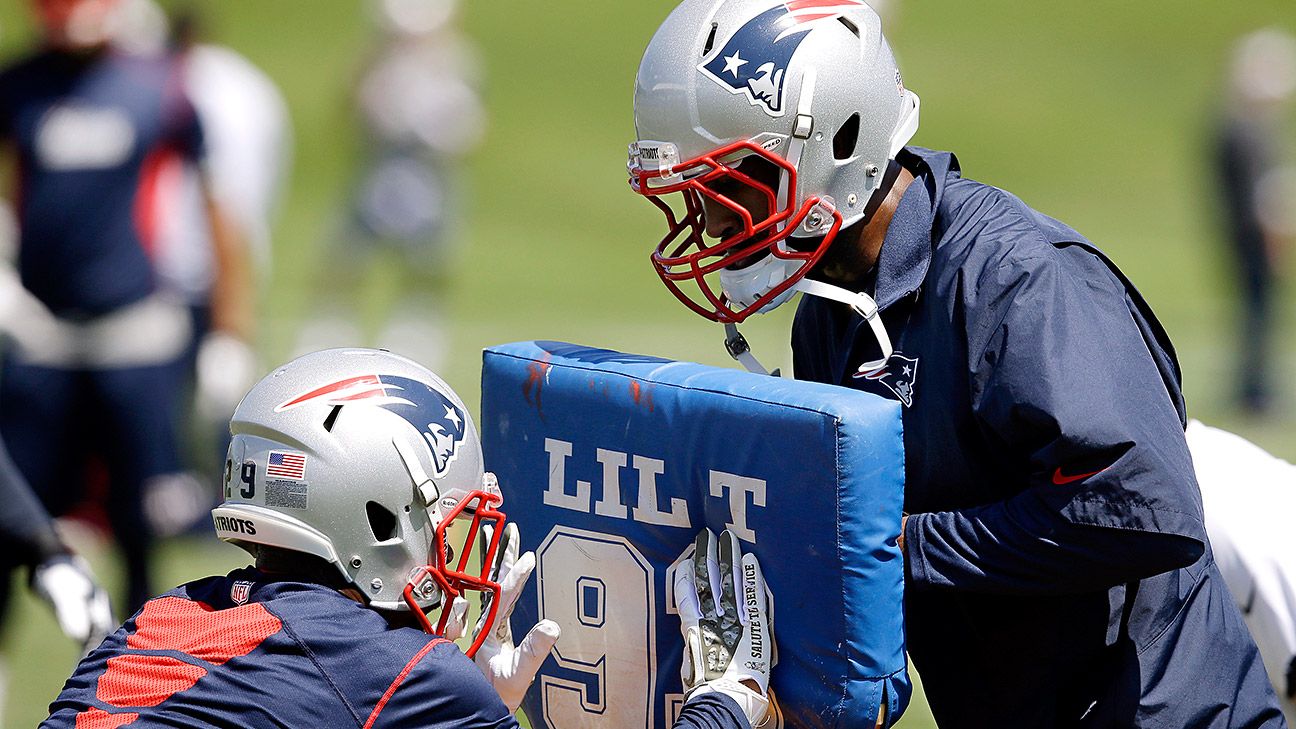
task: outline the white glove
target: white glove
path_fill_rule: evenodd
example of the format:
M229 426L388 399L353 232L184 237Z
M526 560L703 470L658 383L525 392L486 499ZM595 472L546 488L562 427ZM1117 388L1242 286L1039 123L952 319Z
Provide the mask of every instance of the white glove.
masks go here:
M466 627L469 602L461 596L455 598L450 608L450 614L447 619L444 631L444 637L451 641L456 641L463 636Z
M236 337L225 332L215 331L206 335L199 345L196 364L196 403L200 416L209 421L227 421L243 396L255 381L258 371L255 353L247 343Z
M769 680L774 654L774 642L769 619L771 603L758 561L753 554L743 554L735 536L727 530L718 538L709 530L704 530L667 575L672 582L685 644L681 675L687 701L706 693L718 692L734 698L754 728L763 722L769 709Z
M52 558L35 567L32 576L32 587L36 594L51 605L62 630L67 636L80 644L85 653L94 648L115 628L107 594L96 582L87 563L81 557L62 555Z
M507 524L498 549L496 562L489 577L501 585L500 602L494 628L488 635L473 659L511 712L517 711L535 675L559 638L561 631L558 624L550 620L540 620L515 648L510 623L510 617L520 595L535 566L535 556L531 551L518 556L519 535L515 524ZM483 605L482 614L473 632L474 640L480 635L490 607L489 600ZM451 608L450 624L456 623L460 597ZM488 544L491 537L490 526L486 526L484 537ZM458 631L462 632L462 617ZM447 638L451 631L447 626Z

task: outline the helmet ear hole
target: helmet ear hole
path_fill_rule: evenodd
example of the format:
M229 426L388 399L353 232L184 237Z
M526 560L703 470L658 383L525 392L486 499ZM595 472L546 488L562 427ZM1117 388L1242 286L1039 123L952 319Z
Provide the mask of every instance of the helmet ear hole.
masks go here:
M366 505L368 523L375 539L380 542L388 541L396 536L397 519L395 515L383 506L373 501L369 501Z
M854 156L859 137L860 125L860 114L856 112L850 116L837 131L833 139L833 154L835 159L840 161L848 159Z
M335 405L330 411L328 415L323 422L323 426L326 432L331 432L334 426L342 408L342 405Z

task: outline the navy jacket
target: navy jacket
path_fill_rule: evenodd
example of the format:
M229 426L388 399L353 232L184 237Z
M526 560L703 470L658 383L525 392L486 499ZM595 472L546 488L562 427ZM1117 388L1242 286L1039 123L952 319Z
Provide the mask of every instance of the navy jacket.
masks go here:
M1185 412L1174 349L1150 309L1116 267L1080 234L998 189L961 177L955 156L912 147L899 160L917 176L900 202L880 253L874 292L897 352L882 373L858 373L858 366L878 355L867 325L839 304L804 296L792 331L796 377L853 387L902 401L906 455L906 609L908 645L936 718L944 726L1246 727L1284 725L1255 648L1213 563L1203 524L1201 501L1183 431Z
M382 615L323 585L276 579L250 568L189 583L151 601L82 661L50 708L51 714L41 728L96 726L159 727L163 726L282 727L418 727L452 729L490 728L507 729L519 726L481 672L453 643L413 628L390 626ZM676 729L749 729L746 719L734 700L714 693L684 705Z

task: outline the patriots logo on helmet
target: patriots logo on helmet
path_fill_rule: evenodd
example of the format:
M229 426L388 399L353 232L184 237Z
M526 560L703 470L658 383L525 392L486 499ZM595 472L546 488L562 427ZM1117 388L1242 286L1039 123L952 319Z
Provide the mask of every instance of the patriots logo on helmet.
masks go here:
M359 403L382 407L403 418L420 433L432 453L434 469L433 477L440 478L446 474L465 438L467 419L462 411L451 398L426 383L394 375L365 375L335 382L289 400L276 407L277 413L311 403L321 403L332 406Z
M745 94L752 105L759 105L771 116L780 117L784 115L785 77L792 57L816 22L838 17L844 12L857 9L866 4L861 0L788 0L754 17L738 29L718 52L697 67L701 72L735 94Z

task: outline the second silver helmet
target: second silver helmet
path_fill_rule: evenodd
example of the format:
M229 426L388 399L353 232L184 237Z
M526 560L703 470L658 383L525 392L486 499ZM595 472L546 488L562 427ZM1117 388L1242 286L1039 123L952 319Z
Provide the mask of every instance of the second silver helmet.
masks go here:
M413 611L426 628L432 628L423 611L443 604L466 589L498 593L498 586L485 577L492 553L479 571L468 571L467 551L483 519L496 526L489 552L496 548L505 516L496 510L502 499L493 476L484 472L478 435L463 402L441 378L412 361L381 350L337 349L308 354L280 367L254 386L235 410L226 467L224 501L212 512L217 535L256 554L261 546L309 554L330 564L377 609ZM467 536L452 546L445 529L458 517L472 518Z

